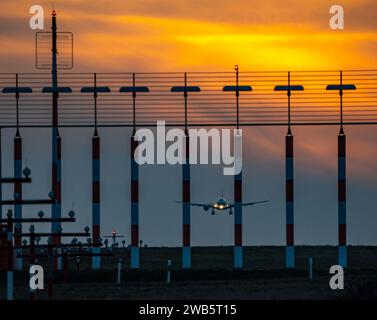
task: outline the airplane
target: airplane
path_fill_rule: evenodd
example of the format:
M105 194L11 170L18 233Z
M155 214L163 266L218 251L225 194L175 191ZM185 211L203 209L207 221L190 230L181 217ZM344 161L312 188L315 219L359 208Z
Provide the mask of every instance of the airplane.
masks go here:
M232 210L235 206L235 204L229 204L223 196L216 201L216 203L211 204L193 203L189 202L190 206L195 206L202 207L206 212L210 209L212 209L211 215L215 215L215 210L223 211L224 210L228 210L229 208L229 215L233 214ZM240 203L241 206L251 206L256 204L269 202L269 200L262 200L264 201L259 201L244 203ZM180 201L176 201L176 203L184 203Z
M112 234L111 236L104 236L104 238L112 238L113 242L113 244L116 243L116 239L119 238L123 238L126 236L120 235L119 235L115 229L113 229Z

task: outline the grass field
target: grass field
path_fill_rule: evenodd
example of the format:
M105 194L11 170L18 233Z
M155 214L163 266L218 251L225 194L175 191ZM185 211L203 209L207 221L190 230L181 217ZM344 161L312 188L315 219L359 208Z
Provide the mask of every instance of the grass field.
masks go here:
M349 266L345 271L345 290L331 290L329 286L330 275L329 270L331 265L337 264L337 248L328 246L296 246L296 269L287 271L284 266L284 247L265 247L245 247L244 263L245 268L241 270L233 270L233 247L204 247L192 248L192 270L181 270L181 252L179 248L141 248L141 270L130 270L128 253L127 249L116 249L113 257L103 258L102 271L91 271L88 258L81 258L79 271L75 259L70 260L69 280L65 283L60 272L54 274L54 299L351 299L377 299L377 247L349 247ZM28 299L28 275L26 271L15 272L15 299ZM125 262L122 274L122 285L116 285L116 263L120 256ZM172 283L166 284L167 259L172 259ZM0 281L0 299L5 299L5 273L2 271ZM308 278L308 257L314 259L314 280ZM47 299L47 290L38 292L38 299ZM45 265L45 261L41 260L40 264ZM44 275L47 279L47 267Z

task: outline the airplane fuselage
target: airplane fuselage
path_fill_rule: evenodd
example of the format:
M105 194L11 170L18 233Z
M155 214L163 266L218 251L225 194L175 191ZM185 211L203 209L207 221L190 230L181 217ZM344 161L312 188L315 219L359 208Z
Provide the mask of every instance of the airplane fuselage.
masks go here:
M213 204L213 208L219 210L225 210L229 208L230 206L224 198L220 198L220 200L219 198L215 204Z

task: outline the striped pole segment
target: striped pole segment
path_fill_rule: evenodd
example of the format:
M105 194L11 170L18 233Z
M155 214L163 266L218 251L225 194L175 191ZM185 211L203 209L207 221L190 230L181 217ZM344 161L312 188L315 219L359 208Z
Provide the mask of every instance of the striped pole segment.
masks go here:
M17 73L16 76L16 87L5 87L2 89L2 93L9 94L15 94L16 102L16 135L14 141L14 172L15 178L22 178L22 142L19 130L19 99L21 93L32 93L32 88L28 87L19 87L19 78ZM21 203L16 202L22 202L22 192L21 181L15 181L14 188L15 202L15 206L16 216L22 217L22 211ZM0 131L0 153L1 151L1 129ZM1 199L2 188L0 185L0 197ZM0 173L1 171L1 154L0 156ZM1 205L0 210L1 211ZM0 213L1 218L1 212Z
M287 93L288 103L288 131L286 137L286 268L295 268L295 258L294 235L294 154L293 135L291 131L291 97L292 91L304 91L304 87L301 85L291 85L291 74L292 73L288 72L288 81L287 85L279 85L275 86L274 91L282 91Z
M101 241L100 240L100 139L98 134L97 125L97 101L98 93L107 93L111 92L109 87L102 86L98 87L97 84L97 75L98 74L94 73L94 86L90 87L85 87L81 88L81 93L93 93L94 103L94 135L92 139L92 237L94 246L93 251L94 255L92 257L92 269L99 269L100 267L101 259L100 254L101 250L100 245Z
M96 129L93 136L92 141L92 238L94 246L93 251L94 253L99 254L101 250L99 246L100 240L100 138ZM92 256L92 269L100 269L101 260L100 256Z
M288 72L288 88L287 92L288 100L288 132L286 138L286 268L294 268L295 263L294 250L294 178L294 174L293 141L293 136L291 132L291 93L290 72Z
M57 28L56 13L54 10L52 13L52 85L51 89L52 95L52 189L56 202L52 204L52 218L61 218L61 138L58 129L58 98L59 92L57 74ZM54 271L62 269L61 257L54 257ZM51 224L52 233L57 234L60 223L55 221ZM53 239L53 244L58 245L61 241L60 236L54 234Z
M339 95L340 103L340 131L338 137L338 264L343 267L347 267L347 243L346 234L347 230L346 219L346 136L343 129L343 96L344 90L356 90L356 86L353 84L343 84L343 73L344 72L340 71L340 84L331 84L327 85L326 90L338 91Z
M134 135L131 138L131 269L139 268L139 168L137 163L134 157L135 151L138 145L138 141L136 139Z
M92 238L94 246L93 251L94 255L92 257L92 269L100 269L101 259L100 254L101 250L100 245L101 242L100 237L100 138L98 134L97 125L97 101L98 93L110 93L110 87L97 87L97 75L98 74L94 73L94 87L83 87L81 90L82 93L93 93L94 103L94 124L95 126L94 135L92 139Z
M61 218L61 148L62 140L59 134L58 130L56 130L56 135L57 133L56 140L56 163L54 175L53 180L54 185L53 190L56 200L55 204L53 204L53 217L57 218ZM57 245L61 244L61 239L58 231L61 226L61 222L55 222L54 225L53 231L59 234L53 236L53 244ZM55 270L62 270L62 259L59 255L56 260ZM56 250L61 253L60 247Z
M131 268L139 268L139 167L135 159L135 151L137 148L139 142L137 140L135 136L136 130L136 97L137 93L145 93L149 92L149 88L145 86L136 86L136 76L134 72L132 75L132 86L125 86L121 87L119 91L122 93L132 93L133 103L133 131L131 139L131 155L130 153L131 161Z
M346 230L346 137L342 129L338 136L338 242L338 264L343 267L347 267L347 253Z
M191 268L191 243L190 239L191 233L191 221L190 190L191 186L190 179L190 163L189 159L190 151L189 145L190 145L189 137L187 128L188 118L187 101L188 97L187 84L187 73L184 74L184 99L185 121L185 161L182 167L183 172L182 173L183 182L182 189L182 216L183 227L182 234L183 238L182 255L182 268Z
M11 210L8 211L7 232L7 242L8 254L7 261L8 259L7 276L7 300L13 300L14 298L14 284L13 263L13 255L14 257L13 248L13 226L12 215Z
M182 166L182 267L188 269L186 268L191 268L191 218L190 195L191 184L190 179L190 150L189 146L190 142L188 131L188 92L199 92L201 91L200 87L196 86L188 86L187 79L187 73L184 73L184 86L174 86L171 88L171 92L176 92L183 93L184 99L184 112L185 134L185 143L184 148L185 160Z
M242 175L242 171L240 173L234 176L234 229L234 237L235 235L234 242L234 268L243 268L243 252L242 229Z
M243 250L242 227L242 171L238 174L234 175L234 241L234 268L243 268ZM240 136L240 132L239 125L240 127L239 116L239 100L240 92L252 92L252 87L248 85L239 85L239 67L237 64L235 67L235 72L236 78L235 85L227 85L223 87L223 92L235 92L236 102L236 122L237 136ZM242 141L241 143L241 149L242 147Z
M234 176L234 217L235 227L234 234L235 238L234 255L234 268L243 268L243 244L242 221L243 220L242 213L242 170L240 173ZM235 66L236 78L236 86L235 90L236 96L236 124L237 132L239 129L239 103L240 89L243 91L250 91L252 87L239 88L239 69L238 65Z
M343 267L347 267L347 256L346 233L346 137L343 130L343 82L342 71L340 71L340 88L339 92L340 100L340 131L338 137L338 239L338 264Z
M286 268L295 268L294 233L294 163L293 140L293 136L290 130L286 136Z
M191 220L190 197L190 174L189 151L189 137L187 129L185 131L185 161L182 167L182 175L183 179L182 192L182 200L183 204L182 208L183 222L183 235L182 264L183 268L191 268L191 250L190 237L191 229L190 231Z
M14 174L15 178L22 178L22 139L20 135L18 128L14 140ZM14 192L15 200L16 204L14 205L15 219L22 219L22 207L21 203L22 199L22 183L18 181L14 183ZM22 270L23 262L22 257L17 257L15 266L17 270ZM22 234L22 224L18 222L15 226L15 234ZM17 235L15 237L15 244L17 247L21 246L21 236Z
M242 214L242 170L240 173L234 176L234 216L235 228L234 233L235 237L234 256L234 268L243 268L243 243L242 223L243 219ZM240 93L239 82L239 69L238 65L235 66L236 76L236 91L235 89L236 97L236 125L238 131L239 129L239 97Z
M16 87L14 88L16 91L16 124L17 128L16 131L16 135L14 139L14 174L15 178L22 178L22 139L20 135L19 128L19 104L20 92L28 92L30 88L19 88L19 78L17 73L16 75ZM15 214L15 218L22 218L22 204L21 206L22 198L22 182L15 182L14 187L14 196L16 203L14 206ZM16 260L16 264L15 266L17 270L22 270L23 261L21 257L17 257ZM18 223L15 227L15 232L22 234L22 224ZM21 246L21 240L22 240L20 236L15 236L15 246ZM22 250L18 250L18 252L22 253Z

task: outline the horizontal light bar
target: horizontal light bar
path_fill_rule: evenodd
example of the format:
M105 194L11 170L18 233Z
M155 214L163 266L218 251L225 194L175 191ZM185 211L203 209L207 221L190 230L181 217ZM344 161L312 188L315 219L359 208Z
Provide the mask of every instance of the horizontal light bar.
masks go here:
M196 86L174 86L171 88L171 92L201 92L200 87Z
M120 88L119 92L128 93L145 92L149 92L149 88L145 86L134 86L136 87L130 86L124 86Z
M327 85L326 90L339 90L337 91L344 90L356 90L356 86L353 84L349 84L337 85L331 84L333 85Z
M252 87L247 85L243 86L225 86L223 87L223 91L233 91L231 92L237 91L237 89L238 87L238 91L252 91Z
M5 183L3 184L8 183L30 183L32 182L31 178L9 178L3 177L5 178L0 178L0 184Z
M75 253L53 253L52 256L57 257L78 257L76 256L85 257L106 256L113 256L113 253L108 252L102 253L94 253L82 252L79 252ZM33 256L41 258L42 257L49 257L49 255L47 254L37 253ZM19 258L25 258L30 257L30 254L17 254L16 256ZM39 248L40 246L35 245L35 247L37 247ZM51 247L55 248L58 246L53 246Z
M58 93L72 93L72 89L69 87L58 87ZM52 87L45 87L42 89L42 93L51 93L53 92Z
M64 217L60 218L11 218L11 221L14 223L34 223L61 222L74 222L76 221L75 218L67 218ZM6 218L2 218L4 219L0 219L0 223L6 222L9 220Z
M274 91L303 91L304 89L305 88L301 85L293 85L289 86L285 85L277 85L276 87L275 85Z
M93 92L102 93L107 93L111 92L110 88L105 86L101 86L97 87L85 87L81 88L80 92L83 93L95 93Z
M113 236L104 236L104 238L123 238L126 236L120 235L117 235Z
M32 205L53 204L57 202L55 200L47 199L43 199L39 200L37 199L34 199L30 200L1 200L0 203L2 205L14 205L18 204L27 205Z
M60 233L56 232L48 233L38 232L32 233L28 232L30 233L14 233L14 236L28 237L32 236L37 237L52 237L56 236L63 237L90 237L91 235L91 233L81 232L64 232Z
M32 93L32 89L29 87L5 87L4 89L3 87L2 93Z
M37 248L50 248L48 247L57 248L87 248L98 247L102 247L102 244L90 243L91 244L85 243L80 243L71 244L73 243L55 244L37 244L35 243L33 247ZM27 245L23 245L13 246L14 249L23 248L28 248L32 247L30 244L25 244Z

